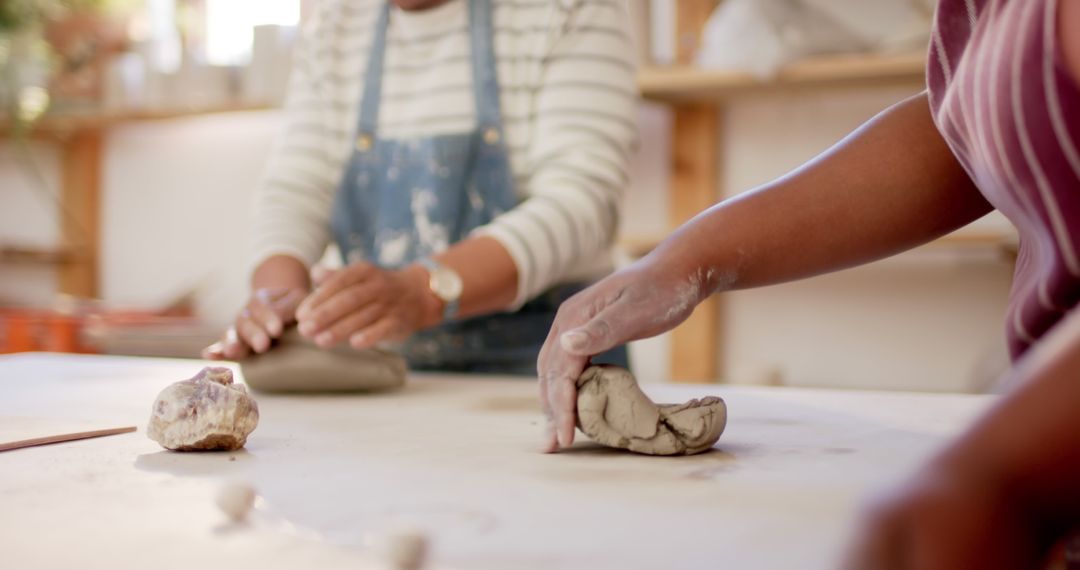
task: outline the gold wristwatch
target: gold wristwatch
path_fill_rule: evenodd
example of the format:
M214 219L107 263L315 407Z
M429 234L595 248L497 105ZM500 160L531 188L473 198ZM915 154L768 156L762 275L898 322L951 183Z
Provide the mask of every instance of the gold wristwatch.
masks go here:
M429 271L429 288L438 298L444 302L443 319L449 320L455 317L460 306L460 301L463 291L463 282L461 276L454 270L441 264L430 258L425 258L418 262Z

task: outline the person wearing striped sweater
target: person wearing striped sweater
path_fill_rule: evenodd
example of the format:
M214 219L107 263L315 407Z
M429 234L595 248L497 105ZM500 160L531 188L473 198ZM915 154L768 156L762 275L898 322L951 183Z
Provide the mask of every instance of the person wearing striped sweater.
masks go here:
M627 7L619 0L323 0L306 26L296 56L287 105L288 120L254 204L252 297L223 340L204 351L207 357L236 359L270 349L284 328L297 320L300 332L324 348L347 343L358 350L396 340L413 368L534 375L537 355L560 302L612 269L612 251L630 157L637 143L635 64ZM342 253L345 267L309 277L309 271L333 241ZM611 362L626 363L625 348L607 354Z
M542 397L553 427L547 443L552 451L572 443L575 424L575 382L592 355L629 340L660 334L685 319L697 303L715 293L798 279L873 261L926 243L997 209L1014 223L1021 238L1016 272L1005 323L1013 364L1005 379L1008 389L999 402L899 488L868 509L846 567L856 569L1043 568L1052 552L1065 550L1071 568L1080 560L1080 540L1067 540L1071 529L1080 530L1080 0L939 0L927 68L928 91L891 107L820 157L792 173L757 190L718 204L679 229L648 257L593 286L562 306L539 362Z

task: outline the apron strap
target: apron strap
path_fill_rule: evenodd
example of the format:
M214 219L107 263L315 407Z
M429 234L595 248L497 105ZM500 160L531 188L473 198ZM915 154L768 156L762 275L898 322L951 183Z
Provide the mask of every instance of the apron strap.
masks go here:
M358 136L373 135L377 128L382 88L383 68L391 1L387 0L384 4L377 20L370 49L369 58L364 80L364 89L359 116Z
M494 31L491 0L469 0L469 16L472 69L474 81L474 97L477 122L479 130L500 129L502 119L500 93L494 45ZM373 135L377 129L382 90L382 83L386 46L386 39L391 6L388 0L383 6L375 26L364 82L364 89L359 116L358 135Z
M502 119L499 87L494 45L494 31L491 0L470 0L470 32L472 52L472 66L474 81L474 97L476 108L477 123L480 130L500 128Z

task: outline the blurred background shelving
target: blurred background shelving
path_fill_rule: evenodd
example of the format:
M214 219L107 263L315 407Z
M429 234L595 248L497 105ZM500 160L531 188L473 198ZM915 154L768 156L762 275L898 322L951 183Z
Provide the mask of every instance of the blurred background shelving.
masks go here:
M190 314L209 334L232 316L244 295L246 208L281 122L280 103L289 44L302 18L319 0L124 0L125 9L149 9L126 23L128 37L113 65L99 68L112 87L99 86L98 98L66 100L44 80L54 98L34 128L20 131L10 118L0 122L0 305L49 307L58 292L104 300L105 307L132 307L152 313L188 298ZM805 282L728 295L706 304L676 332L634 345L635 367L642 378L819 386L979 391L988 387L1004 352L999 323L1009 285L1017 237L1000 217L992 217L897 259ZM755 187L813 157L881 109L923 89L924 52L825 53L796 58L769 72L708 69L695 64L716 0L628 0L639 38L642 147L635 161L619 243L628 260L645 254L675 226L721 199ZM149 73L147 66L161 56L174 66ZM34 158L34 169L23 162L28 150ZM166 38L154 47L150 31Z
M821 386L980 391L988 388L1005 360L1000 323L1017 246L1016 232L1002 217L996 215L895 259L808 281L714 297L664 340L650 342L666 352L667 370L651 372L684 380ZM755 187L809 160L880 110L924 89L925 50L872 50L855 53L824 53L796 58L769 71L702 68L699 64L718 2L708 0L631 4L646 13L638 27L652 32L638 81L643 97L644 151L629 201L630 216L620 243L633 258L644 255L670 230L718 200ZM866 13L889 8L888 2L792 2L791 6L829 7L833 21L841 10ZM925 20L923 32L928 32L933 2L893 2L891 8ZM667 211L666 224L641 225L643 213ZM662 195L651 195L648 188L667 188ZM874 22L869 28L881 29L889 23Z

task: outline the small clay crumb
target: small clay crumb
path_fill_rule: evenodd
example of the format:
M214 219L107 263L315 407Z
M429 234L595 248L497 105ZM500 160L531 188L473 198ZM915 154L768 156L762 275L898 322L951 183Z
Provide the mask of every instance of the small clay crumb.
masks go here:
M399 526L366 537L366 542L368 547L384 565L394 570L422 570L425 566L429 551L428 538L421 530L407 526Z
M257 494L251 485L240 482L232 482L224 485L219 489L215 502L220 509L235 523L244 522L254 505Z
M232 462L236 461L236 456L230 456L229 459L230 462Z

